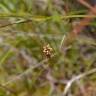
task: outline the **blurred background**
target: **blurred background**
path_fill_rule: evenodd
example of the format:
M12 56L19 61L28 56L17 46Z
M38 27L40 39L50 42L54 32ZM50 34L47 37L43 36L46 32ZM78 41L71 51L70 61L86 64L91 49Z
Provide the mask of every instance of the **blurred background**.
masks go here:
M90 70L96 67L96 20L94 17L88 25L84 27L80 34L78 34L74 41L68 44L71 40L75 37L71 35L67 41L67 35L70 34L73 29L73 26L78 24L82 19L83 16L87 14L91 10L86 7L76 0L0 0L0 96L62 96L68 81L72 78ZM73 83L71 87L66 94L69 96L96 96L96 74L94 73L79 80ZM86 0L93 6L96 0ZM66 39L65 43L63 41Z

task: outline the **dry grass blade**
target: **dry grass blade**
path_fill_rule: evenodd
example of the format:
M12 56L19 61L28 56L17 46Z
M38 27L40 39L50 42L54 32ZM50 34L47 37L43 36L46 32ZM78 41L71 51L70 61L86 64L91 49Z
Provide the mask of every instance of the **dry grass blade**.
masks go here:
M7 86L7 85L12 83L18 80L18 79L22 79L22 77L27 75L31 72L33 71L31 70L35 70L34 69L44 65L45 62L48 61L48 58L45 59L37 64L33 66L33 63L32 66L29 67L31 68L29 68L25 71L19 75L15 77L7 82L1 85L6 86ZM57 54L55 54L51 56L51 58L55 56ZM32 63L34 62L30 62Z
M74 83L78 80L83 78L87 76L96 72L96 68L95 68L93 69L92 69L87 72L86 72L74 77L70 80L68 82L64 90L63 95L64 96L66 96L68 92L70 89L70 88L72 85Z

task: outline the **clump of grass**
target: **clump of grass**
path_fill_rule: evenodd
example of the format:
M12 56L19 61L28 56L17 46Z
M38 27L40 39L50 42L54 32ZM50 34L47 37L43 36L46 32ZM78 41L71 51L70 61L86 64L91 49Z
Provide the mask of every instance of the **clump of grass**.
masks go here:
M0 95L5 96L39 96L59 96L67 94L74 94L74 96L78 96L75 94L80 94L80 91L84 96L86 91L85 86L85 82L89 82L96 81L95 74L95 69L94 69L96 61L96 46L95 21L96 16L95 15L95 7L90 5L87 1L77 0L76 1L72 0L52 0L54 1L48 0L4 0L0 2L0 79L0 83L1 87L0 91ZM46 47L47 51L42 49L46 44L50 44ZM6 94L7 91L11 94ZM92 74L92 76L88 75ZM72 83L76 83L76 85ZM70 88L72 85L72 89ZM81 78L84 77L84 79Z

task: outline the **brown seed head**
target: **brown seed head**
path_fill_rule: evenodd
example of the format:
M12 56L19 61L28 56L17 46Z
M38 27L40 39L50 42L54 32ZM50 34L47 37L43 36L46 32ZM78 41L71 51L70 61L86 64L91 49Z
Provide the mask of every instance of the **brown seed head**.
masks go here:
M53 49L51 48L49 44L47 44L47 45L43 47L43 52L46 57L49 58L51 57Z

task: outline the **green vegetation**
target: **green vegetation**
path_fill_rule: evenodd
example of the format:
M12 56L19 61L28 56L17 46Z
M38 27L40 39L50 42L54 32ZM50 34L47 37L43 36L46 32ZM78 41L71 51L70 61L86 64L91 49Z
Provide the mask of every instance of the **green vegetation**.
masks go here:
M80 96L80 94L86 96L92 96L91 93L96 94L96 71L94 71L96 66L96 15L92 14L93 15L88 15L87 13L92 11L85 6L81 4L76 0L0 0L0 96L60 96L64 95L65 90L68 83L67 82L76 76L83 75L79 79L72 83L72 84L66 93L69 96L73 94L72 96ZM76 27L83 18L90 18L92 19L80 32L79 31L75 37L73 31L75 25ZM49 49L48 50L49 54L48 55L44 49L49 44ZM81 29L80 25L77 30ZM87 91L90 92L87 95ZM52 51L49 50L51 47ZM90 87L92 90L90 91ZM72 33L72 35L69 34Z

